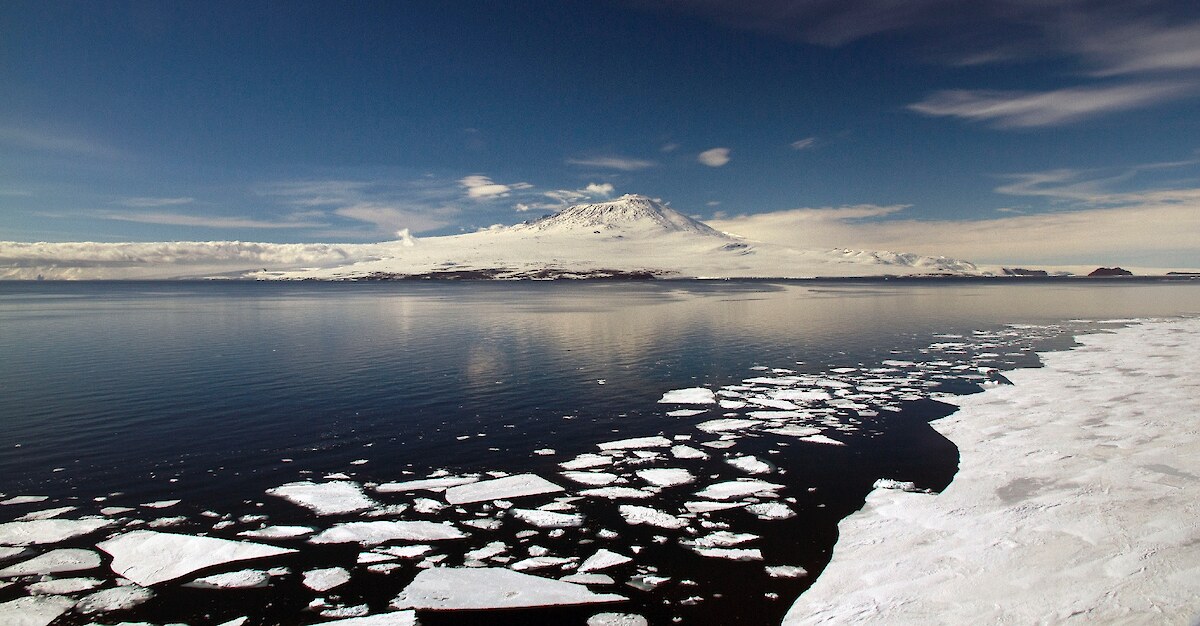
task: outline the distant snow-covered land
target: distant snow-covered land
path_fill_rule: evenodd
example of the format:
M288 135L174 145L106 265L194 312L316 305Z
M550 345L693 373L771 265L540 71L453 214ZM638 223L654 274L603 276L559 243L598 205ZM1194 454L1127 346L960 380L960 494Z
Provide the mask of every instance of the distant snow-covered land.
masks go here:
M609 202L577 205L538 220L513 226L499 226L469 234L415 239L406 233L398 241L370 244L276 244L233 242L108 243L32 243L0 242L0 279L89 279L208 277L220 275L225 278L354 280L414 277L524 279L619 277L706 278L788 278L981 273L973 263L952 259L891 252L838 249L800 249L749 240L722 232L645 196L627 195Z
M1043 355L1046 367L1008 373L1014 384L959 399L960 411L933 424L961 449L960 471L942 494L914 493L877 484L861 511L843 520L831 564L790 610L785 625L863 622L894 624L1047 623L1195 624L1200 617L1200 380L1200 319L1147 322L1109 334L1082 335L1080 349Z

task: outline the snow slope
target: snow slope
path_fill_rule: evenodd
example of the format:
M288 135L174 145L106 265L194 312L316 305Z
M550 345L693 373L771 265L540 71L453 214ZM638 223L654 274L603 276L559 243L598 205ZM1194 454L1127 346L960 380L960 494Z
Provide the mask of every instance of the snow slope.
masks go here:
M812 587L795 602L784 625L865 622L893 624L1068 623L1195 624L1200 617L1200 379L1200 319L1150 322L1111 333L1081 336L1082 349L1042 355L1047 367L1006 373L1015 384L960 399L961 410L933 425L961 449L960 471L940 496L876 488L861 511L843 520L831 563Z
M567 278L624 275L694 278L856 276L895 274L975 273L977 268L969 263L947 259L893 253L840 250L795 250L776 245L755 243L716 230L648 197L628 194L611 202L577 205L533 222L456 236L411 240L393 246L379 258L349 264L300 271L255 273L252 277L291 279L350 279L429 275L499 278Z

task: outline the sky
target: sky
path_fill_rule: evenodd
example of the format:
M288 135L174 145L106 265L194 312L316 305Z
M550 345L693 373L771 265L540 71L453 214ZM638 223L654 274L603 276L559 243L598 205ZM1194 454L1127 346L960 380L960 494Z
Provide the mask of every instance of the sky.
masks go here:
M1101 0L758 0L634 0L462 2L91 2L6 0L0 14L0 242L241 241L296 243L387 241L404 228L420 236L455 234L526 220L576 204L639 192L738 234L795 245L899 250L1014 263L1101 263L1200 268L1200 4L1191 1Z

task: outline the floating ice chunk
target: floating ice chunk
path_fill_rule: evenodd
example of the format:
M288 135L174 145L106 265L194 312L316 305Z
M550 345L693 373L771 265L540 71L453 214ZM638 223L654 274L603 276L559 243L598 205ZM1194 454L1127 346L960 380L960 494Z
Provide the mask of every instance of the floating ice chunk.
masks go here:
M101 543L96 546L113 557L111 567L114 572L145 587L179 578L198 570L220 564L281 555L296 552L296 550L252 543L143 530L122 534Z
M776 409L782 412L787 412L794 411L801 408L790 401L775 397L748 397L747 402L758 406L772 409Z
M560 463L559 466L567 470L577 470L593 468L612 464L614 460L611 456L588 453L578 455L575 459L566 462Z
M479 480L479 476L447 476L443 477L397 482L384 483L374 487L376 491L382 493L404 492L422 490L440 492L452 487L473 483Z
M686 459L705 459L709 457L708 454L693 447L685 445L676 445L671 448L671 453L675 458Z
M700 502L690 501L685 503L685 509L692 513L704 513L743 507L746 503L736 502Z
M653 485L660 487L670 487L690 483L696 479L691 473L684 469L668 468L656 468L636 471L636 475L643 480Z
M418 626L416 611L407 610L379 614L362 617L354 617L323 622L320 624L336 624L340 626Z
M422 571L390 604L395 608L404 609L457 610L478 610L617 602L628 598L614 594L599 594L588 590L585 586L531 575L500 568L436 568Z
M785 426L781 427L766 429L762 432L783 436L798 437L808 437L814 435L818 435L822 432L820 428L813 427L791 426Z
M374 545L394 540L409 541L433 541L464 538L466 534L448 523L440 523L428 521L371 521L367 522L350 522L338 524L309 539L309 543L320 544L349 543L355 542L365 545Z
M303 577L303 585L316 592L323 592L334 588L349 582L351 576L348 571L340 567L332 567L330 568L315 569L304 572Z
M842 446L846 445L842 442L823 435L818 434L799 438L800 441L804 441L812 443L826 444L831 445Z
M811 403L825 401L832 398L828 391L821 389L810 390L804 389L776 389L767 393L771 398L796 402Z
M75 605L75 600L68 598L56 596L27 596L6 602L0 603L0 614L3 618L5 626L47 626L61 615L65 613Z
M747 403L743 401L729 400L723 400L725 399L719 401L719 405L722 409L733 410L744 408L747 404Z
M40 575L88 570L98 568L101 564L101 556L94 551L83 549L57 549L0 570L0 577L9 577L39 574Z
M314 528L306 526L268 526L263 528L239 532L238 535L251 538L264 539L274 539L291 538L304 536L315 532Z
M107 516L121 515L121 514L133 511L133 508L129 507L113 506L115 507L105 507L100 509L100 514Z
M463 525L482 530L494 530L500 527L502 524L499 520L491 518L483 518L463 521L460 523Z
M746 429L763 423L759 420L732 418L721 418L703 422L696 425L696 428L702 431L712 433L733 431Z
M102 590L86 596L77 603L74 608L77 612L86 614L107 612L130 609L151 599L154 594L151 590L135 585L127 585Z
M648 622L645 617L637 614L619 613L600 613L590 617L585 626L648 626Z
M20 496L16 496L0 501L0 505L16 505L36 503L42 502L48 500L49 496L33 496L24 495Z
M446 508L447 505L439 501L428 498L415 498L413 508L417 513L429 514L436 513Z
M743 382L754 385L764 385L791 386L801 383L802 379L796 376L782 376L780 377L758 377L746 379Z
M489 543L483 547L468 552L464 555L464 559L469 560L476 560L480 561L494 557L508 551L508 546L502 542L497 541Z
M160 528L176 526L188 520L183 516L177 516L175 517L166 517L153 520L148 523L148 526L152 528Z
M746 506L746 510L750 512L760 519L772 520L787 519L795 516L796 514L792 509L785 505L780 503L760 503Z
M883 478L875 481L873 487L877 489L887 489L898 490L915 493L931 493L926 489L922 489L916 486L915 483L908 481L900 481L892 479Z
M577 559L571 558L544 556L535 556L513 563L510 568L517 571L541 569L565 564L574 562Z
M615 580L608 575L591 573L578 573L570 575L558 579L564 582L574 583L588 585L610 585L615 584Z
M23 547L0 547L0 561L11 559L19 556L27 552L27 549Z
M244 626L249 618L244 616L227 621L217 625L218 626Z
M519 474L491 480L462 485L448 489L445 494L446 500L451 504L464 504L492 500L561 492L563 488L534 474Z
M667 577L647 574L645 575L637 576L629 580L626 584L634 588L644 591L652 591L671 579Z
M775 578L792 578L806 576L808 573L806 569L799 566L780 565L776 566L766 566L765 570L768 575Z
M660 403L681 404L712 404L716 403L716 398L713 391L705 388L697 387L667 391L658 402Z
M266 493L277 496L310 509L319 515L336 515L361 511L375 507L378 503L365 495L357 483L342 481L315 483L307 481L289 483L272 489L268 489Z
M605 472L577 471L562 472L563 476L569 480L582 484L593 486L602 486L610 484L621 478L616 474Z
M579 492L582 496L595 498L618 499L645 499L656 495L655 492L651 491L626 487L604 487L599 488L583 490Z
M662 447L667 447L671 445L671 441L664 437L660 436L648 436L607 442L598 444L598 447L603 450L613 450L636 449Z
M144 503L139 506L146 508L159 509L168 508L178 504L182 501L178 499L174 499L170 500L167 500Z
M716 449L727 449L737 444L734 440L726 440L718 440L700 443L700 445Z
M762 560L761 551L757 548L706 548L694 547L693 551L703 556L711 558L717 558L740 561Z
M102 585L103 581L93 578L67 578L43 581L28 585L27 589L31 594L46 595L61 595L72 594L93 589ZM1 616L4 611L0 611Z
M754 456L743 456L725 459L725 462L730 465L745 472L752 474L763 474L772 472L772 466Z
M112 520L97 518L83 518L76 520L55 519L0 523L0 545L14 545L18 546L56 543L90 533L113 524Z
M73 506L66 506L27 513L17 518L16 521L28 521L52 519L77 508Z
M666 415L670 417L690 417L708 412L704 409L680 409L667 412Z
M185 587L204 589L241 589L262 588L267 586L270 580L269 574L261 570L248 569L207 576L195 579L183 585Z
M756 479L746 479L744 480L730 481L714 484L697 493L699 497L716 500L723 500L776 491L785 486Z
M594 554L586 559L580 566L578 571L582 573L597 571L624 564L632 561L632 558L601 548Z
M718 547L729 547L755 540L761 538L757 535L749 533L734 533L727 531L718 531L695 539L688 542L692 545L703 548Z
M517 518L532 525L545 528L577 527L582 525L584 518L583 514L571 514L540 510L520 509L512 509L511 513Z
M627 523L634 525L639 525L643 524L668 529L677 529L682 528L688 524L688 520L674 516L653 508L634 505L620 505L618 510Z
M402 558L416 558L424 555L433 550L433 546L427 545L419 544L415 545L390 547L376 549L374 552L390 556Z

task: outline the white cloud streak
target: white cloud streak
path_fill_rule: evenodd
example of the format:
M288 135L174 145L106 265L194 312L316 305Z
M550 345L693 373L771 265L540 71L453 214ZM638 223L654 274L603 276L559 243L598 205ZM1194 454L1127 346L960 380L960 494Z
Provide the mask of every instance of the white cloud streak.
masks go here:
M136 208L149 208L184 205L193 203L195 199L191 197L128 197L115 201L115 204Z
M578 166L625 171L636 171L655 167L659 164L655 161L611 155L586 158L568 158L565 163Z
M1023 128L1061 125L1108 113L1138 108L1176 98L1181 94L1194 90L1194 86L1187 83L1144 83L1093 87L1066 88L1047 92L1022 92L975 90L948 90L935 93L920 102L908 106L910 110L930 116L949 116L975 121L989 122L998 127L1007 128Z
M810 137L802 139L793 142L789 145L795 150L804 150L813 148L817 141L816 137Z
M252 229L301 228L313 228L326 226L325 223L288 220L264 220L242 217L227 217L177 214L177 213L150 212L146 213L110 213L101 215L104 219L148 224L229 229L248 228Z
M700 153L697 157L697 161L709 167L721 167L730 162L730 149L725 147L715 147Z

